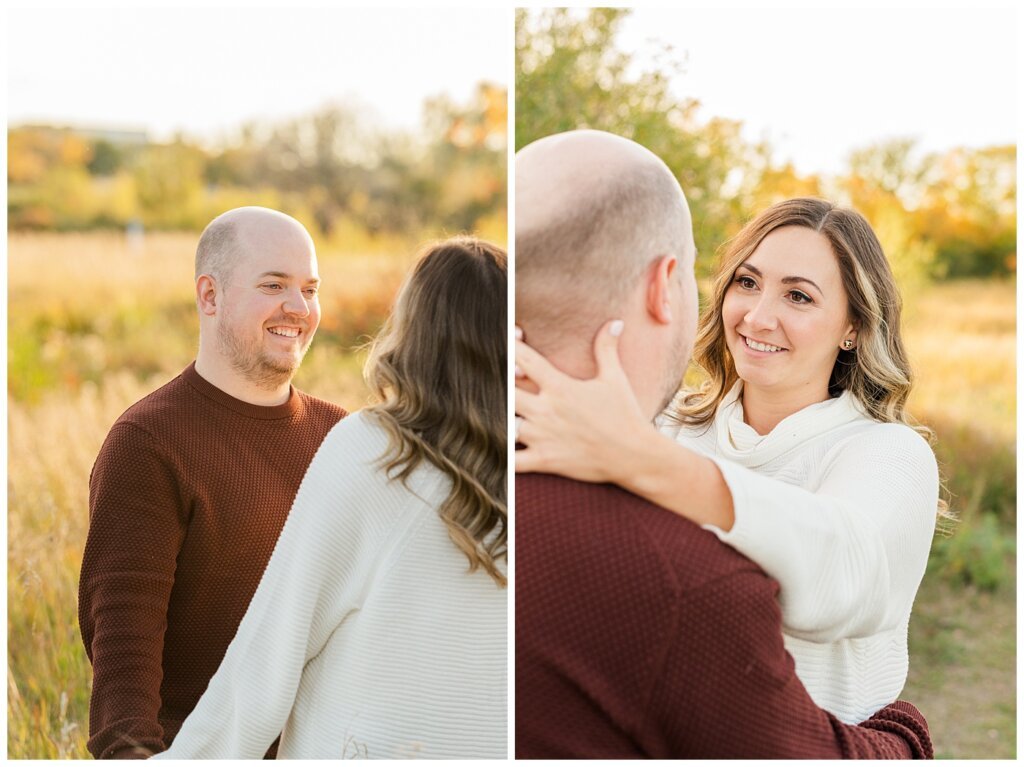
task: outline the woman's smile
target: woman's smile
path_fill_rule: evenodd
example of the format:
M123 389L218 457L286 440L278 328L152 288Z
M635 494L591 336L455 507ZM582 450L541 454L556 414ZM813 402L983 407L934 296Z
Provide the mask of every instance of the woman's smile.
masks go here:
M762 356L767 356L787 351L784 347L761 341L739 334L744 342L745 346L751 353L758 354Z

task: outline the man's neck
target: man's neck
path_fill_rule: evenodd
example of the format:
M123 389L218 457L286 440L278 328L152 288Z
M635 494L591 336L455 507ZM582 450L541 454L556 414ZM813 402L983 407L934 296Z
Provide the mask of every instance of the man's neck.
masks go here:
M592 350L581 345L574 345L565 347L555 348L550 351L538 349L537 351L545 356L548 362L562 372L575 378L582 379L591 379L597 375L597 367Z
M549 344L535 349L545 357L549 363L565 374L581 380L593 379L597 374L597 366L593 351L593 341L568 343L551 348ZM651 371L641 370L637 361L631 361L629 354L620 345L620 359L642 412L650 413L651 421L658 415L657 407L661 403L653 400L646 387ZM534 392L538 389L529 381L524 388ZM529 337L525 340L529 343Z
M242 377L225 363L208 360L200 353L197 357L195 364L196 373L209 383L234 398L252 405L263 406L277 406L287 402L290 394L290 380L286 381L280 386L270 389L263 388Z

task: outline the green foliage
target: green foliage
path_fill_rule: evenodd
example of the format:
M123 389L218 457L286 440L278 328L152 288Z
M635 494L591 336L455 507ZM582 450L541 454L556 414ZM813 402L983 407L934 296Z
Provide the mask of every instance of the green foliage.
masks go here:
M147 305L133 302L111 306L102 314L94 314L88 306L76 310L69 308L50 315L40 315L30 319L20 316L13 317L8 327L8 389L11 396L27 402L35 402L49 390L58 386L76 389L86 382L99 384L114 371L131 370L141 379L170 368L183 368L194 355L197 326L194 304L188 299L166 305Z
M476 230L500 243L506 236L506 90L483 82L466 104L439 97L426 103L423 129L413 133L385 132L366 118L359 105L328 105L312 113L275 124L246 124L232 143L210 148L180 137L168 143L136 143L113 135L97 138L68 129L20 126L9 130L8 213L11 230L83 230L141 225L148 230L201 230L215 215L237 205L263 205L283 210L300 219L320 241L349 235L409 239L426 230L453 233Z
M589 9L584 17L572 9L547 9L532 17L524 10L517 11L516 48L516 149L549 134L580 128L605 130L637 141L662 158L680 181L690 203L698 252L709 255L735 231L748 215L747 199L757 179L762 147L751 147L741 140L739 123L722 119L698 120L696 100L679 100L670 92L670 78L682 70L681 59L669 45L660 47L657 58L662 66L633 74L633 56L616 49L614 42L617 30L629 11L615 8ZM710 268L710 258L702 258L697 268L705 274Z
M118 146L104 139L99 139L94 143L92 157L87 166L90 174L94 176L113 176L123 163L123 152Z
M888 221L889 242L879 234L886 252L898 273L945 278L1005 276L1016 272L1016 149L1012 146L970 150L961 148L914 159L915 141L898 139L860 148L850 155L850 171L839 183L849 202L868 217L876 228Z
M1008 562L1007 588L990 591L926 574L915 601L909 632L910 668L906 685L899 697L918 705L927 717L937 758L960 758L1013 759L1016 753L1016 595L1013 586L1014 570L1012 559Z
M651 44L649 51L625 52L616 46L616 34L630 11L622 8L556 9L516 11L516 149L549 134L580 128L602 129L635 140L662 157L680 181L692 208L698 252L707 256L715 252L747 220L778 200L799 196L824 196L855 207L871 221L900 281L909 287L931 278L1008 275L1016 271L1016 205L1015 146L953 150L917 159L914 140L895 139L861 147L849 154L847 171L835 178L799 175L792 166L775 164L767 143L751 144L742 139L739 121L698 117L699 104L693 99L675 97L669 85L684 72L685 54L665 44ZM698 271L705 275L711 270L711 258L698 258ZM640 54L655 64L644 69L637 66Z
M1016 146L1008 145L975 150L960 148L926 158L925 167L929 184L920 209L921 228L925 235L934 241L938 250L936 274L942 277L1005 275L1014 273L1016 266Z
M1016 454L1013 446L991 437L972 425L954 424L940 420L933 424L938 436L936 451L950 490L953 495L953 506L959 516L971 519L981 516L990 516L1005 526L1015 525L1016 515Z
M1008 558L1014 556L1016 549L1013 531L1004 529L995 514L984 513L961 520L950 537L937 537L928 566L931 577L939 576L950 582L971 585L983 590L994 591L1013 582L1013 572L1008 563Z

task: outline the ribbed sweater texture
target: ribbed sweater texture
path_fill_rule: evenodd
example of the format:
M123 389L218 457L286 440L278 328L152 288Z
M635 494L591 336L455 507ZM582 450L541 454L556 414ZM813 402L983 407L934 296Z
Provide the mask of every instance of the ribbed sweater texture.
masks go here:
M779 583L785 645L795 660L798 675L816 703L849 724L863 721L900 695L909 670L908 629L913 603L925 570L935 528L939 483L936 459L927 442L906 424L876 422L862 412L850 392L803 409L780 422L769 434L759 435L744 422L740 384L725 398L711 426L684 428L675 437L682 445L711 457L720 468L732 495L736 522L728 533L708 525L719 538L750 558Z
M79 586L79 621L85 648L93 666L89 750L97 758L142 756L133 747L159 752L169 745L218 667L256 589L308 465L327 432L347 413L339 407L291 388L289 399L281 406L263 407L237 400L200 377L191 363L180 375L127 410L110 429L90 476L90 521Z
M515 553L516 625L516 758L928 758L932 752L925 720L913 706L899 701L860 726L845 725L814 704L796 675L783 643L776 585L758 566L695 524L613 486L588 484L549 475L520 475L516 483Z
M507 592L481 569L470 574L468 560L451 540L437 510L452 487L448 476L428 462L421 463L405 481L388 478L379 461L389 449L389 437L370 410L347 417L331 431L311 464L258 589L219 670L164 758L258 758L282 729L278 758L457 758L502 759L507 757Z

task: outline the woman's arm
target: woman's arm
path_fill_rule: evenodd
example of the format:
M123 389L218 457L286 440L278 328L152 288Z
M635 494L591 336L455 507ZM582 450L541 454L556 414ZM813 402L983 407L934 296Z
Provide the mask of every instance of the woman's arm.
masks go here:
M910 428L899 424L878 424L834 447L822 469L820 484L815 492L772 479L723 460L719 464L733 497L736 521L729 532L712 529L721 539L752 559L781 584L780 599L787 631L802 638L822 642L871 634L880 630L897 627L908 614L924 572L935 527L938 496L938 469L930 446Z
M727 533L733 528L735 520L734 504L731 492L716 462L689 449L653 429L636 441L636 448L623 459L616 474L622 480L615 483L700 525L712 526Z
M219 758L261 758L282 730L290 714L305 664L319 653L346 614L359 607L362 587L372 572L376 542L386 537L385 522L355 509L374 506L375 496L364 477L373 469L366 464L380 453L380 445L366 439L358 416L348 416L330 432L314 458L300 486L290 514L258 588L220 666L193 712L189 715L169 750L157 757L198 759Z

